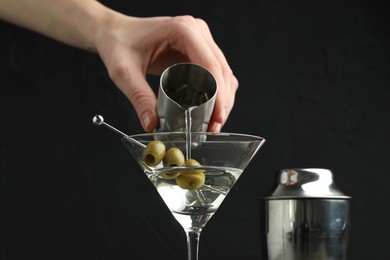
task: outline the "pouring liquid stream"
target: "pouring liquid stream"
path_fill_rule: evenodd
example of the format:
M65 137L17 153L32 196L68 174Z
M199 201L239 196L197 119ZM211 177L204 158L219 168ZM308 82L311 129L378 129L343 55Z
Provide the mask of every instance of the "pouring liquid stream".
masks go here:
M191 158L191 149L192 139L191 135L192 127L192 119L191 114L192 110L196 108L197 107L189 107L189 108L185 110L185 124L186 142L186 160L192 159Z
M191 136L192 128L192 119L191 114L192 110L196 108L196 105L185 110L185 123L186 143L186 152L185 156L186 160L187 160L191 159L192 139L192 134ZM204 184L203 186L220 194L227 195L227 191L222 191L211 186L207 185ZM201 193L202 192L196 191L196 194L197 192L199 198L203 197Z

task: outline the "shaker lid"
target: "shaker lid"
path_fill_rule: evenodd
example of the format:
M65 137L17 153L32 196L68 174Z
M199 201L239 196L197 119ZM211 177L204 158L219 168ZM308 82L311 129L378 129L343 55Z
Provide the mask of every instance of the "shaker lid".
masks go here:
M341 192L335 185L333 181L333 176L331 171L327 169L317 168L305 168L299 169L296 168L292 169L284 169L280 171L278 178L278 185L272 194L266 199L280 199L303 198L329 198L333 199L337 198L342 199L350 199L350 197Z

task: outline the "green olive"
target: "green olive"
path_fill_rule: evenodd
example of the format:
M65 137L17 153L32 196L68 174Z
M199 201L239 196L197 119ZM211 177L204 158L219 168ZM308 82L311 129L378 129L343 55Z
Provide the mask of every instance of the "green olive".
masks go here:
M178 186L184 189L188 189L190 190L194 189L198 189L203 186L203 185L205 182L205 174L201 173L196 173L198 174L183 174L179 175L176 179L176 182Z
M205 177L204 170L182 170L184 171L180 171L180 175L176 178L176 181L177 185L184 189L199 189L205 182ZM185 161L184 166L193 167L202 166L199 162L194 159L190 159Z
M163 160L163 163L164 167L170 167L179 166L183 166L185 162L185 159L183 154L180 149L176 148L177 147L173 147L169 149L168 149Z
M163 160L163 163L164 167L168 167L183 166L185 161L184 155L183 154L180 149L176 148L177 147L173 147L169 149L168 149ZM178 172L168 172L160 174L160 176L166 179L174 179L180 175L180 173Z
M143 161L149 166L155 166L159 164L163 159L165 155L165 146L163 142L159 141L151 141L144 150L143 153Z
M194 167L201 166L201 165L197 160L193 159L189 159L185 161L184 165L190 167ZM203 174L204 172L204 170L185 170L181 171L181 174Z
M180 174L179 172L169 172L171 173L165 172L167 173L161 173L160 176L165 179L173 179L177 178Z

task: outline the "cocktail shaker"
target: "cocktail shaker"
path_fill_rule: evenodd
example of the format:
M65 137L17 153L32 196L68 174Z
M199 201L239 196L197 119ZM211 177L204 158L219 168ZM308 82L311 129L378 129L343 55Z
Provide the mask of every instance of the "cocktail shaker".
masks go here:
M305 169L289 169L281 170L278 176L278 185L274 191L270 196L265 198L265 208L267 251L269 260L337 260L347 259L348 235L350 224L350 203L351 197L344 195L341 191L337 189L333 181L333 176L331 171L327 169L313 168L307 168Z
M206 132L208 127L209 123L214 107L217 90L217 83L212 73L202 66L190 63L179 63L171 66L164 71L160 78L160 85L158 95L158 105L157 110L159 118L159 124L158 131L169 132L186 132L186 126L190 126L192 132ZM186 124L188 119L191 119L191 124Z

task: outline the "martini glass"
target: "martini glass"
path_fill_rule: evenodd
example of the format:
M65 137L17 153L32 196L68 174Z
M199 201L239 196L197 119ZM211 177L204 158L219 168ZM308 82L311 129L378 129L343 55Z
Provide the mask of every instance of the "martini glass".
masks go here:
M122 141L153 184L176 220L180 223L187 235L188 260L198 260L199 239L201 231L217 210L229 192L253 157L265 141L263 138L251 135L229 133L157 132L127 136L123 136ZM173 147L181 151L186 160L195 159L199 164L195 165L191 164L178 166L174 165L164 165L164 159L150 163L145 158L145 150L152 141L162 141L166 151Z

